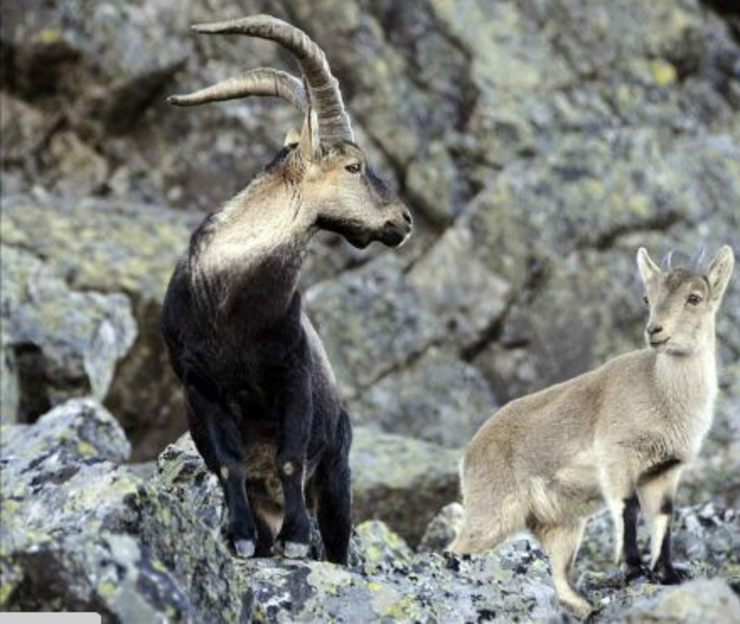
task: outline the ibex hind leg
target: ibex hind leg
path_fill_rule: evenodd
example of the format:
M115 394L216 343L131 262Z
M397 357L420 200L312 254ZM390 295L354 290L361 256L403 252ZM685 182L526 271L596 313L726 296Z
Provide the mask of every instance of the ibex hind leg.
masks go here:
M317 470L316 492L317 496L317 512L319 527L327 559L331 562L344 565L348 564L350 539L352 530L351 513L351 479L349 461L349 454L351 443L351 430L347 414L343 412L337 431L336 445L323 458Z
M247 558L255 555L257 530L246 494L243 451L241 435L231 415L215 402L208 399L195 384L189 383L186 387L190 409L188 414L191 434L197 449L202 456L209 470L216 474L223 490L228 514L227 536L237 556Z
M593 611L591 604L572 586L570 578L573 565L582 537L585 523L581 521L574 522L562 525L544 525L533 528L533 533L550 557L553 581L559 600L570 608L578 617L585 618Z
M486 473L495 475L495 482L476 469L481 463L498 454L488 449L485 457L468 455L461 466L461 487L463 495L464 515L463 526L456 538L447 550L455 554L464 554L478 552L495 547L509 536L525 528L525 524L528 510L524 508L523 498L512 493L517 491L507 465L490 466Z

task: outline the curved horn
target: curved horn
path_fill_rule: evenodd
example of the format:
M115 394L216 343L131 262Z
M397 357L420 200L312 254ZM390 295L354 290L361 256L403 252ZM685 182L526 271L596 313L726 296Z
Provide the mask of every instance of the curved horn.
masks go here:
M353 141L354 137L349 116L345 110L338 82L332 74L323 51L301 30L283 21L268 15L258 15L229 21L207 24L199 24L192 27L195 31L205 34L240 34L275 41L291 52L299 64L308 88L310 105L316 110L321 138L329 142L345 140Z
M305 112L307 105L307 98L305 90L300 80L289 73L269 68L259 68L219 82L213 85L185 95L174 95L167 98L167 103L179 106L194 106L217 101L224 101L251 96L275 96L283 98L298 108L301 112Z

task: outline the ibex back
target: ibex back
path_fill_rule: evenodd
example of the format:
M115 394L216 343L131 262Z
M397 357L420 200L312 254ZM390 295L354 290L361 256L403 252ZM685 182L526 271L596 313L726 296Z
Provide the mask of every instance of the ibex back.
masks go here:
M319 337L303 310L297 287L300 269L312 236L320 229L334 231L359 248L375 240L397 247L411 233L411 216L403 204L368 167L363 151L355 144L350 121L344 109L341 94L321 49L300 30L267 15L195 27L198 32L248 35L274 40L289 50L298 61L305 81L272 69L254 70L189 95L171 97L171 104L192 105L253 95L280 95L306 113L302 131L248 187L202 223L193 235L188 252L175 269L164 304L163 331L175 371L187 392L190 433L208 468L217 475L224 490L228 513L227 535L237 555L270 554L274 541L285 556L296 557L308 554L310 525L307 506L315 509L327 559L341 563L347 560L351 528L349 451L352 432L347 414L340 404L331 368Z
M509 403L483 425L466 450L461 470L465 523L450 551L461 554L490 548L526 527L541 543L551 558L553 579L560 599L584 617L592 607L573 587L569 579L587 518L607 503L615 524L616 561L621 561L628 579L644 571L637 546L636 527L639 508L647 515L651 525L651 568L664 583L677 583L681 578L671 562L670 529L674 495L683 467L697 454L702 439L710 426L717 385L715 361L715 316L734 266L734 255L727 245L720 250L705 274L685 269L662 271L642 248L637 255L639 271L645 286L651 315L645 331L649 348L618 357L592 372Z

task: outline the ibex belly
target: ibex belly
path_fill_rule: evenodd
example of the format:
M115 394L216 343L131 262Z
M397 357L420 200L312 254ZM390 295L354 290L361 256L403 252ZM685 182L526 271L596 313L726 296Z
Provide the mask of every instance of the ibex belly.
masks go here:
M270 442L256 442L244 446L244 463L247 493L250 499L258 500L278 513L282 513L284 499L283 490L276 464L277 445ZM317 457L306 461L305 483L309 481L315 472L319 458Z

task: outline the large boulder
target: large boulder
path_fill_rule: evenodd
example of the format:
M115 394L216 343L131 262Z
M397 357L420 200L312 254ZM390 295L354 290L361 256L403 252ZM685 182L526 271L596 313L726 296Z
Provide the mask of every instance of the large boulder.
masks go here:
M496 402L487 381L477 369L454 355L435 347L430 349L417 360L401 370L385 376L350 402L353 419L365 426L408 437L433 442L450 448L463 447L471 439L479 427L494 411Z
M2 334L1 355L5 369L1 416L5 422L31 422L54 405L74 396L91 396L101 401L107 399L117 365L127 354L136 338L136 328L128 298L120 293L107 294L73 291L50 267L27 250L2 245Z
M728 584L718 579L698 579L682 586L660 594L635 606L616 621L628 623L637 622L671 622L677 624L688 624L699 621L709 624L737 624L740 620L740 599Z
M547 559L533 542L520 538L491 552L454 560L431 552L417 554L381 521L359 523L353 543L353 563L347 568L322 562L273 559L235 560L225 546L221 531L223 502L218 483L207 471L186 437L160 456L156 473L144 480L122 462L130 449L117 420L93 400L71 400L29 425L2 426L3 530L0 539L0 610L87 610L100 612L106 620L119 622L204 620L216 613L227 621L352 621L407 620L459 622L491 619L555 619L563 616L549 574ZM705 506L680 510L676 533L677 556L694 577L710 577L712 581L696 581L678 589L662 588L644 581L625 588L609 559L610 546L608 518L601 516L590 525L578 567L585 592L600 612L593 620L675 617L687 622L693 612L689 596L717 596L710 609L715 621L732 621L737 599L727 587L739 583L740 527L738 512ZM453 508L435 520L438 535L457 523L460 514Z
M355 429L351 457L354 514L357 520L374 519L382 520L408 541L415 545L421 538L428 523L441 506L458 498L458 465L461 454L459 450L445 448L435 444L408 437L374 431L359 427Z
M101 396L123 424L133 445L135 460L152 458L186 428L181 393L170 366L159 327L161 305L172 270L185 247L197 217L170 212L157 207L98 200L76 200L64 201L43 196L2 197L3 245L20 251L9 251L9 259L25 253L17 271L31 271L35 261L29 255L44 258L44 264L74 290L86 292L67 299L66 306L77 307L54 324L47 317L51 301L45 303L25 297L24 307L14 316L16 325L34 327L36 332L62 333L61 342L83 341L85 330L77 321L78 329L72 331L75 317L104 318L96 309L96 301L118 302L119 316L126 320L128 305L120 294L103 297L108 293L123 293L128 298L138 330L134 344L119 355L127 354L115 369L108 391ZM64 362L63 373L71 377L75 371L73 363ZM108 344L101 339L94 342L92 347L99 350ZM63 287L57 280L54 287L60 292ZM106 324L104 340L109 340Z

